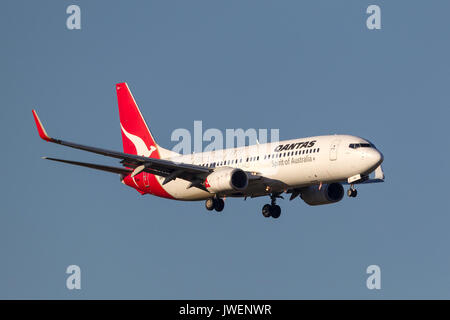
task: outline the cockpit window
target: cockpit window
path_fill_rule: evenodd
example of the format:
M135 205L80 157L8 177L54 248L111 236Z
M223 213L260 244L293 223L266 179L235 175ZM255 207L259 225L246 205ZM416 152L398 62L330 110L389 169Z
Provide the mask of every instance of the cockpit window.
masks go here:
M354 144L349 144L349 148L355 149L363 147L364 148L373 148L377 149L376 148L372 143L355 143L357 144L352 143Z

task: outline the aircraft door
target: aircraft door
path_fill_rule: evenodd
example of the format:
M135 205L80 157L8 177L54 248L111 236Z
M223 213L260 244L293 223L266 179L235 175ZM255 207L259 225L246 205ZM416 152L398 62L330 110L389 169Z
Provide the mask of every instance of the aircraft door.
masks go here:
M340 141L341 140L337 139L332 141L330 148L330 153L329 155L330 161L334 161L337 160L337 156L338 148Z

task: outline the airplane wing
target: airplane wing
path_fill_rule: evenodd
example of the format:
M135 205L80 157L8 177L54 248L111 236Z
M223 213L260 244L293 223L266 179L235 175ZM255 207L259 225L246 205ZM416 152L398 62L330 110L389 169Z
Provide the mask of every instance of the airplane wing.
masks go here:
M181 163L168 160L151 158L104 149L79 144L50 137L47 133L35 110L32 110L39 135L43 140L81 150L114 158L121 159L121 163L127 168L118 168L60 159L48 158L50 160L88 167L95 169L118 173L131 173L132 176L136 175L143 171L160 176L165 177L163 184L167 183L177 178L180 178L191 182L191 186L198 186L199 182L203 182L207 175L213 171L213 169L191 164Z

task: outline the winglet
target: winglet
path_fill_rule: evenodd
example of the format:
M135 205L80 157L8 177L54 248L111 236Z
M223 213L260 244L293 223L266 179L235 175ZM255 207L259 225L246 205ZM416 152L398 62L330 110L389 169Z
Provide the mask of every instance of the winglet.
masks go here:
M32 111L37 128L39 135L43 140L48 141L53 141L53 139L49 137L37 114L35 110L32 110Z

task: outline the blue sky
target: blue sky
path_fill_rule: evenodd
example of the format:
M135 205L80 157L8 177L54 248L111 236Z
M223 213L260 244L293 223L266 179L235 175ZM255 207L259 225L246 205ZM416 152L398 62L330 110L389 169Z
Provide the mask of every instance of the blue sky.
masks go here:
M313 298L450 298L450 280L448 180L448 127L450 91L450 50L448 21L449 3L442 1L189 1L5 1L0 14L0 61L2 164L0 231L0 298L139 298L243 298L290 299ZM225 212L215 215L205 211L203 202L177 202L141 195L119 183L117 175L43 161L41 155L116 165L116 161L42 142L35 131L31 109L36 108L50 135L71 141L118 150L122 149L114 84L127 81L158 143L171 149L170 135L175 128L193 129L194 120L203 120L203 128L280 128L280 139L339 133L353 134L373 141L384 155L385 184L360 186L358 196L330 206L310 207L300 200L279 200L283 213L279 220L264 219L259 211L268 198L226 200ZM65 286L67 265L78 264L82 272L82 290L68 291ZM382 30L371 31L366 28L366 9L371 3L381 6ZM81 7L82 30L66 29L66 7L73 3ZM382 290L366 289L366 267L373 264L381 266Z

